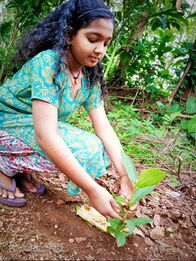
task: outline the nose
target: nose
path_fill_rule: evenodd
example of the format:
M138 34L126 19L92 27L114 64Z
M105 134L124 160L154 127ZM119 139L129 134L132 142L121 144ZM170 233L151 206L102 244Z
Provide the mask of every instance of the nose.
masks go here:
M104 43L100 43L96 45L95 50L94 50L96 54L103 55L105 54L106 48L104 45Z

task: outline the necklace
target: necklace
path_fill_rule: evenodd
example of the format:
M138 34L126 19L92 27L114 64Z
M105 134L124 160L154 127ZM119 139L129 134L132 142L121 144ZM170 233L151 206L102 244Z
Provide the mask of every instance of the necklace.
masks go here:
M74 79L74 85L77 85L78 82L77 82L81 72L81 68L79 71L76 77L70 67L68 67L70 72L71 72L72 75Z

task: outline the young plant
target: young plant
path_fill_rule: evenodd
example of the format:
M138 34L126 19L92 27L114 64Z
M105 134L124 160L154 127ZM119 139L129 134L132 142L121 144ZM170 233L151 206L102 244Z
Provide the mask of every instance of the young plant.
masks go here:
M141 172L138 179L134 165L131 159L122 151L122 157L130 179L134 185L134 189L132 197L129 203L124 197L115 195L112 191L112 193L116 202L120 208L120 214L122 219L117 218L113 218L109 219L109 224L110 224L107 228L107 232L115 236L117 242L117 246L120 247L124 246L126 242L126 237L132 234L137 225L143 225L152 222L152 219L146 218L136 218L128 219L129 209L136 203L141 199L148 194L152 192L155 187L165 176L165 172L155 168L150 168Z

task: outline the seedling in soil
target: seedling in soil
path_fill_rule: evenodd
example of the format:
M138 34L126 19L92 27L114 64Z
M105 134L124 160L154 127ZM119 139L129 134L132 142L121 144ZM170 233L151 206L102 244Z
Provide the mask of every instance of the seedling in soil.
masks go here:
M136 218L128 219L128 214L131 207L145 196L153 191L155 187L165 176L165 172L155 168L150 168L145 170L140 173L138 180L137 179L137 174L133 163L131 159L122 151L123 160L129 176L134 186L134 189L132 197L130 201L127 201L124 197L116 195L112 192L114 198L120 209L120 214L122 219L117 218L113 218L109 219L109 224L110 224L107 228L107 232L115 236L117 242L117 246L120 247L124 246L126 242L126 237L132 234L137 225L143 225L152 222L152 219L146 218L140 217L142 218Z

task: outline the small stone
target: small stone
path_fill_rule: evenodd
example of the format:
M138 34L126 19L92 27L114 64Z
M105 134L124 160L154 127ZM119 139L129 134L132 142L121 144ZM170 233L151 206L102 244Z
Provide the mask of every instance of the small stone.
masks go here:
M165 235L164 228L159 226L156 227L150 231L150 236L151 238L156 240L157 239L162 239Z
M58 229L59 227L58 223L57 225L56 223L54 226L55 229Z
M79 243L83 242L87 240L87 237L83 237L77 238L76 236L76 242Z
M70 244L74 243L74 239L72 238L71 237L68 241L70 242L68 243L72 243Z
M3 221L0 221L0 228L2 228L4 224Z
M153 246L154 243L153 242L149 237L146 237L144 240L144 241L147 246Z
M31 242L35 242L36 240L37 239L33 238L32 237Z
M155 227L160 226L160 215L156 214L154 216L153 222L155 226Z
M58 205L59 206L64 204L65 202L63 200L59 199L58 201L57 199L56 205Z

